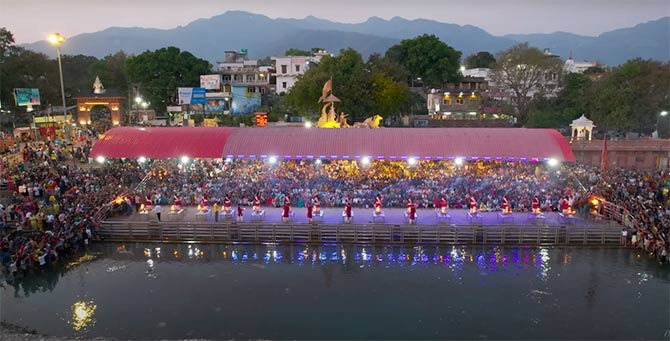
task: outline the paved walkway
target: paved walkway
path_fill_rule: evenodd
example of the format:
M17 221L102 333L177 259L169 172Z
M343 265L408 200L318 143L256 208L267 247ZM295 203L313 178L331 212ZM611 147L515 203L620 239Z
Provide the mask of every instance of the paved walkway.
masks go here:
M383 210L384 219L378 218L373 221L373 209L359 208L353 208L354 224L381 223L398 225L405 224L405 209L399 208L387 208ZM473 224L482 225L499 225L508 224L521 225L542 224L542 221L534 221L529 218L528 213L516 212L512 214L513 218L500 219L498 212L481 212L481 221L472 221ZM417 209L417 224L426 225L445 224L445 219L438 219L434 209ZM322 208L323 216L322 221L326 224L339 224L343 222L342 216L343 208ZM467 225L471 223L467 217L467 210L461 209L452 209L447 212L451 216L450 224L461 225ZM269 223L281 223L282 208L261 207L265 213L264 222ZM156 214L152 213L142 217L134 211L131 216L120 216L109 218L110 221L146 221L148 217L153 221L157 221ZM545 219L544 224L551 225L565 225L570 223L559 219L559 214L554 212L544 213ZM293 223L307 223L306 211L304 207L292 208L294 214ZM196 222L196 206L186 207L180 221ZM569 220L577 226L587 224L592 225L607 224L607 221L585 220L577 218ZM244 212L244 222L251 222L251 208L247 207ZM163 207L162 220L169 220L168 214L169 206ZM214 221L213 214L206 217L208 222ZM234 219L220 219L220 222L230 222ZM232 211L236 217L236 205ZM313 223L318 223L319 219L313 219Z

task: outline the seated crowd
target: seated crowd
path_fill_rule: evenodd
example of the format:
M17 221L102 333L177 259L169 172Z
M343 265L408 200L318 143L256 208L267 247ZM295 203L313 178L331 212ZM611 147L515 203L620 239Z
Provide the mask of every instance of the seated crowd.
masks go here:
M596 168L577 165L564 165L560 168L547 167L544 163L487 161L467 162L459 166L449 161L419 161L414 165L399 161L378 161L365 166L355 161L285 161L274 164L252 160L190 160L187 164L176 160L154 160L141 164L133 160L110 160L102 167L81 167L64 162L72 157L56 146L42 145L36 149L29 147L21 151L21 160L16 164L3 163L4 181L12 193L5 207L0 207L3 222L13 222L16 228L5 228L0 234L0 259L5 268L14 273L47 267L57 259L82 247L95 237L96 224L113 205L111 201L120 196L124 197L115 207L122 207L128 214L133 203L137 207L146 200L170 206L176 196L183 205L198 205L206 197L210 203L221 202L226 195L235 204L250 205L258 195L262 204L280 206L288 195L292 206L304 206L318 196L322 207L342 207L349 198L353 206L371 208L380 193L385 207L405 207L409 198L420 207L428 208L437 207L443 197L451 209L467 208L473 196L483 210L501 210L503 195L508 197L513 211L530 212L534 198L539 199L543 211L561 211L560 200L567 200L579 215L586 217L591 211L604 211L604 207L594 205L589 201L592 194L604 198L611 204L630 213L630 221L620 221L630 227L627 233L627 244L643 248L663 261L668 259L670 218L670 177L668 173L613 170L604 175Z

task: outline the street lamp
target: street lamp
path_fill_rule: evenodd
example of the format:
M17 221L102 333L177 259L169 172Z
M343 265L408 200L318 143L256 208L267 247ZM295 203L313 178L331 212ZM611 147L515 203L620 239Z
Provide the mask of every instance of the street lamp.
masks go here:
M48 37L50 43L56 46L57 50L57 55L60 81L62 102L64 119L63 126L64 124L65 137L67 142L70 142L70 129L69 125L67 121L67 115L65 99L62 70L60 45L65 41L64 37L58 33L54 33Z
M661 117L664 117L668 115L668 111L664 110L665 111L661 111L660 114ZM668 120L668 129L667 134L668 132L668 138L670 138L670 117Z

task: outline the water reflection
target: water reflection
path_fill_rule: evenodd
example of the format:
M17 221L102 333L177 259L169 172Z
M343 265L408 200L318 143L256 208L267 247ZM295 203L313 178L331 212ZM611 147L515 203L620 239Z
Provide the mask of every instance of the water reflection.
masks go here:
M72 319L70 323L74 331L81 331L95 324L94 314L97 308L93 301L79 301L74 303L72 307Z
M253 263L272 264L287 264L319 266L335 263L345 266L352 264L365 267L382 266L386 268L403 267L447 266L454 272L461 272L466 264L477 266L482 274L508 269L535 268L538 278L544 281L548 280L552 269L549 249L542 247L537 248L517 247L506 248L501 246L485 247L450 246L446 247L420 245L414 246L394 246L310 245L288 245L266 244L255 245L241 244L224 245L192 244L183 245L177 244L158 247L151 247L144 245L127 245L108 247L104 253L112 252L111 257L136 258L139 254L147 261L149 277L155 276L155 268L157 263L174 261L185 262L214 261L225 261L237 264ZM557 260L564 264L569 264L572 260L571 252L567 248ZM161 249L170 253L173 257L161 258Z

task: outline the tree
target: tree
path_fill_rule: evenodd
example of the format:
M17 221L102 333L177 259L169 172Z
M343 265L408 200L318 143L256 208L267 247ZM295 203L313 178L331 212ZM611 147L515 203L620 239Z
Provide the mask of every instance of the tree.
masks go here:
M106 56L89 67L89 74L93 77L99 77L107 89L118 89L123 94L127 94L129 89L128 78L126 71L125 64L126 59L128 58L125 52L120 51L115 54Z
M396 82L407 83L407 79L409 79L409 72L399 63L384 57L377 53L374 53L370 55L366 64L367 69L374 73L381 73L391 78Z
M371 73L367 70L360 54L352 49L343 49L337 57L324 56L319 64L298 77L297 82L286 96L286 104L303 115L312 116L319 116L322 104L316 102L322 94L322 89L325 82L332 78L333 82L333 94L342 101L335 104L337 112L344 112L349 115L349 119L358 120L371 116L374 105L371 94L372 84Z
M152 51L147 51L139 55L130 57L125 61L126 71L130 82L139 84L140 90L142 94L158 112L165 111L166 107L175 98L176 87L199 87L199 75L211 73L211 65L205 60L193 56L190 52L182 51L175 47L168 47Z
M497 54L496 61L491 70L491 80L499 86L503 91L508 90L514 95L512 99L516 114L518 124L523 125L532 120L531 103L533 96L543 97L547 93L554 90L560 80L562 72L562 64L560 59L546 55L537 48L529 47L527 43L523 43L514 46Z
M4 27L0 27L0 58L4 58L9 49L13 47L15 42L14 38L12 33Z
M440 41L436 36L424 34L415 38L403 40L398 44L391 47L387 50L385 56L389 59L403 65L413 78L421 78L425 84L441 87L444 82L456 82L461 78L459 73L461 52Z
M393 78L383 73L375 72L372 76L372 97L374 104L373 108L375 113L383 115L396 114L400 112L406 105L410 97L409 89L405 83L396 82Z
M312 52L310 51L293 48L289 48L291 49L286 50L284 55L287 56L311 56L312 54Z
M595 83L590 96L591 119L600 127L606 129L631 130L647 134L656 130L660 111L670 106L670 64L651 60L644 60L638 59L630 60L607 73ZM661 130L667 129L664 127L657 127Z
M496 61L495 57L490 53L486 51L481 51L473 55L467 56L464 62L465 66L470 69L473 68L490 68Z

